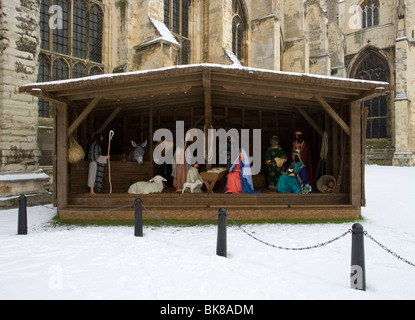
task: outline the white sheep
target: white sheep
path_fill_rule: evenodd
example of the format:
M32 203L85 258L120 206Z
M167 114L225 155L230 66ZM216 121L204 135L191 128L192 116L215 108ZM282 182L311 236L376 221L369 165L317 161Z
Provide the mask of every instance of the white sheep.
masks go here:
M148 182L144 181L140 181L130 186L128 192L130 194L143 194L160 193L162 192L164 188L164 183L162 183L167 181L167 180L161 176L156 176Z
M203 185L203 182L199 180L197 180L197 181L193 183L189 182L184 183L183 188L182 194L189 188L191 192L191 193L195 193L199 192L201 192L200 188L197 188L198 187ZM196 192L195 192L195 188L196 190Z

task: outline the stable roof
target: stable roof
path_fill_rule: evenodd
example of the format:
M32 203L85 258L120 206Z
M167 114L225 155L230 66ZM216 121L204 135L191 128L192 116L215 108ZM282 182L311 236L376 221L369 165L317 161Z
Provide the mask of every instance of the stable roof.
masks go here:
M108 74L77 79L30 84L20 87L19 92L24 93L29 93L35 96L71 106L88 106L95 98L95 110L110 110L118 107L125 111L137 110L143 108L148 108L149 100L154 109L191 106L199 104L204 106L206 95L210 96L212 107L231 107L252 108L266 110L277 110L283 112L299 112L298 107L311 110L317 107L321 110L326 105L347 105L353 102L368 100L378 96L387 94L395 88L389 83L288 72L242 67L234 65L198 64L200 65L184 65L158 69L116 74Z

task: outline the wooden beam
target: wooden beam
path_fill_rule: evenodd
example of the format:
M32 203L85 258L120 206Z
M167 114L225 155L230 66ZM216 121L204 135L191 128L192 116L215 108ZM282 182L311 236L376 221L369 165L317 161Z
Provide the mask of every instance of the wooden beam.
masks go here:
M329 104L320 96L315 96L315 97L317 100L338 125L342 128L345 133L349 136L351 135L351 129Z
M123 111L123 107L117 107L110 116L101 126L97 131L96 130L92 136L93 137L98 133L103 132L107 127L121 111L122 109Z
M296 108L299 112L309 123L316 131L320 136L323 136L324 134L323 130L320 129L320 128L315 122L302 107L296 106Z
M212 124L212 99L211 76L211 71L207 69L203 71L203 86L204 90L205 110L205 129L206 127L205 136L205 141L209 141L208 137L208 133L210 128ZM210 147L208 143L205 143L205 159L209 160L209 147ZM212 167L207 162L206 169L208 170Z
M57 97L54 95L53 94L44 92L40 89L32 89L31 94L32 95L40 99L48 100L49 101L54 103L61 104L72 105L72 101L71 103L68 99L61 97Z
M247 95L252 95L261 97L262 96L273 97L280 98L278 97L288 98L292 98L304 100L310 100L314 97L312 93L302 92L291 92L288 90L270 90L266 88L262 88L242 87L236 87L225 85L223 87L227 92L240 94L244 96Z
M128 91L128 90L125 91L121 89L116 93L102 95L103 100L107 100L111 101L118 100L124 100L146 98L150 97L155 98L163 96L169 96L177 93L181 94L189 92L194 86L184 86L178 87L177 85L171 88L164 88L154 89L158 87L157 86L145 91L140 89L136 89Z
M95 97L91 102L84 110L81 114L72 124L69 128L67 132L67 137L69 137L86 118L98 104L100 102L101 98L102 97Z
M350 102L363 102L369 100L370 100L379 96L387 94L385 88L381 87L379 87L374 89L373 89L366 92L360 96L356 99L354 99Z

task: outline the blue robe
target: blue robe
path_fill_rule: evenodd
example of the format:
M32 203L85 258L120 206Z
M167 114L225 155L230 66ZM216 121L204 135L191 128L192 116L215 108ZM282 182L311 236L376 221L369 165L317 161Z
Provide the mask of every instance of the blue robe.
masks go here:
M276 190L281 193L290 193L301 194L312 193L312 188L309 182L306 168L303 163L299 161L298 163L292 162L290 169L293 169L292 173L285 171L283 175L281 175L280 179L277 184Z
M259 191L255 191L254 189L250 165L243 160L239 162L239 156L237 161L230 167L229 173L230 173L234 172L238 164L240 163L240 168L238 169L242 172L239 174L240 180L241 178L242 192L243 194L247 194L251 193L256 194L261 192ZM228 177L227 175L224 192L226 192L228 183ZM244 153L244 159L247 159L246 153Z

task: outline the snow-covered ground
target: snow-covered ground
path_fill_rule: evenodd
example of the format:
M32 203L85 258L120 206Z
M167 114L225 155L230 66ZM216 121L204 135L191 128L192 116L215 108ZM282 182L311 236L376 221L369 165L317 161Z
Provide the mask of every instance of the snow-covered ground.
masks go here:
M216 256L217 226L207 226L190 228L168 227L159 228L144 227L144 238L135 238L133 227L96 227L52 228L47 224L57 212L49 207L28 208L29 231L27 236L17 236L17 210L0 211L0 299L79 299L214 300L327 299L415 299L415 267L398 260L365 236L367 292L350 289L351 234L325 247L302 251L286 251L267 246L253 239L229 223L228 234L228 259ZM361 222L367 232L384 245L411 262L415 262L415 194L412 187L415 176L415 168L368 166L366 174L367 208L362 209L365 221ZM283 247L302 247L314 245L335 238L351 228L351 223L340 224L289 225L285 224L250 225L243 227L261 240Z

